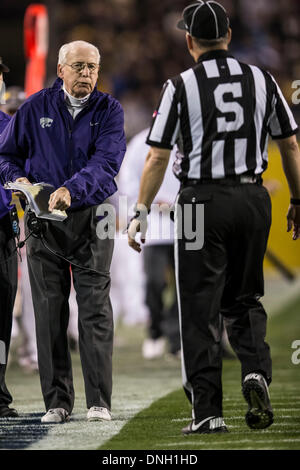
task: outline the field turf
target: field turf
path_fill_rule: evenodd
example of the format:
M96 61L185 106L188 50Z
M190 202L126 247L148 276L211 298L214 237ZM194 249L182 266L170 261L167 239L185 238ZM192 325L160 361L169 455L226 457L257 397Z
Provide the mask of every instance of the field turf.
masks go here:
M291 357L294 351L291 347L294 340L300 339L300 298L274 317L269 319L267 340L271 347L273 362L273 381L270 387L270 394L275 417L273 425L269 429L258 431L249 429L245 423L244 417L247 406L241 394L240 379L240 366L237 360L224 360L223 373L224 416L230 434L182 436L180 429L190 421L190 407L184 393L181 389L174 391L155 402L149 407L141 411L123 427L119 433L99 448L109 450L133 449L138 450L192 450L201 449L212 450L216 449L273 450L300 450L300 365L292 364Z

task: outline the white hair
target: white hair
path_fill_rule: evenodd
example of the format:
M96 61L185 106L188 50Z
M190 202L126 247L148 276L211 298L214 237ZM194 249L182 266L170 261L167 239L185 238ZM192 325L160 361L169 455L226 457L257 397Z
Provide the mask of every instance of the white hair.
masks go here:
M97 56L97 63L100 64L101 56L98 48L92 44L85 41L80 40L76 40L65 44L60 47L58 57L58 64L62 65L66 63L67 58L67 54L73 49L77 47L82 46L88 47L92 49L96 52Z

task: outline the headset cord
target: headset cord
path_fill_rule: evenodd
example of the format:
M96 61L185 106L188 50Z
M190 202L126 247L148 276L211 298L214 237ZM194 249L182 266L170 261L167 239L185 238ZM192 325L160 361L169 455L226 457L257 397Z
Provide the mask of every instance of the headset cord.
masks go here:
M41 233L40 237L39 237L44 247L50 252L56 256L62 259L72 265L80 269L92 272L92 273L101 275L102 276L106 276L110 274L109 271L100 271L85 267L77 264L73 262L56 251L52 249L48 246L44 237L42 233Z
M23 241L19 242L19 233L16 235L18 242L15 248L9 257L0 260L0 265L5 263L18 253L20 260L22 260L21 256L20 249L23 248L26 242L30 236L40 239L42 244L48 251L72 265L80 269L92 272L92 273L97 274L102 276L106 276L110 274L109 271L100 271L79 265L68 259L61 254L54 250L49 247L43 235L42 231L39 226L35 224L34 226L34 230L31 230L27 237ZM37 218L34 219L37 220Z
M21 260L22 260L20 252L20 249L23 248L26 242L31 235L33 235L33 232L30 232L28 236L22 241L20 243L18 240L18 242L12 253L6 258L0 259L0 264L3 264L7 262L17 254L19 255L20 259Z

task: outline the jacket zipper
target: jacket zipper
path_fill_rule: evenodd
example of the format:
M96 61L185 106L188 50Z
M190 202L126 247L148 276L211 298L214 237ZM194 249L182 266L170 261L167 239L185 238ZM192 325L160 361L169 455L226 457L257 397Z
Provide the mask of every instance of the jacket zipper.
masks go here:
M69 124L68 126L69 140L70 156L70 177L74 176L73 175L73 154L71 146L72 138L72 130Z
M69 149L72 150L71 147L72 136L73 130L70 125L69 119L67 122L68 135L69 139ZM73 175L73 153L71 150L70 155L70 177L74 176ZM75 119L71 118L73 119L73 124L75 124L76 119L77 121L78 116L80 116L83 111L87 110L91 107L91 103L89 103L83 110L82 109L78 115ZM68 113L69 113L68 109L67 112ZM65 105L64 108L66 109Z
M82 115L86 111L90 108L90 104L88 104L85 108L81 110L79 114L73 120L73 129L76 122ZM70 126L69 122L68 124L69 138L70 144L70 148L71 146L72 134L73 130ZM71 172L71 178L73 175L73 153L72 151L71 156L70 164Z

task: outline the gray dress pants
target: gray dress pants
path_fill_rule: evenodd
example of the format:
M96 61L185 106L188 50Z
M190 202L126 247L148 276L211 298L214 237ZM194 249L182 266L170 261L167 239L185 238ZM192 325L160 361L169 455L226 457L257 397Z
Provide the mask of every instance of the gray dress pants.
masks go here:
M69 298L72 274L78 308L79 347L85 386L87 408L95 405L111 409L112 378L113 316L109 295L110 285L110 267L113 250L113 239L99 239L96 234L97 219L95 207L69 212L67 219L62 222L43 221L43 239L30 237L27 244L27 257L35 316L39 367L41 386L46 409L62 407L71 413L74 403L74 393L70 353L68 348L67 331L69 316ZM49 251L49 247L80 266L98 271L97 273L74 266Z

